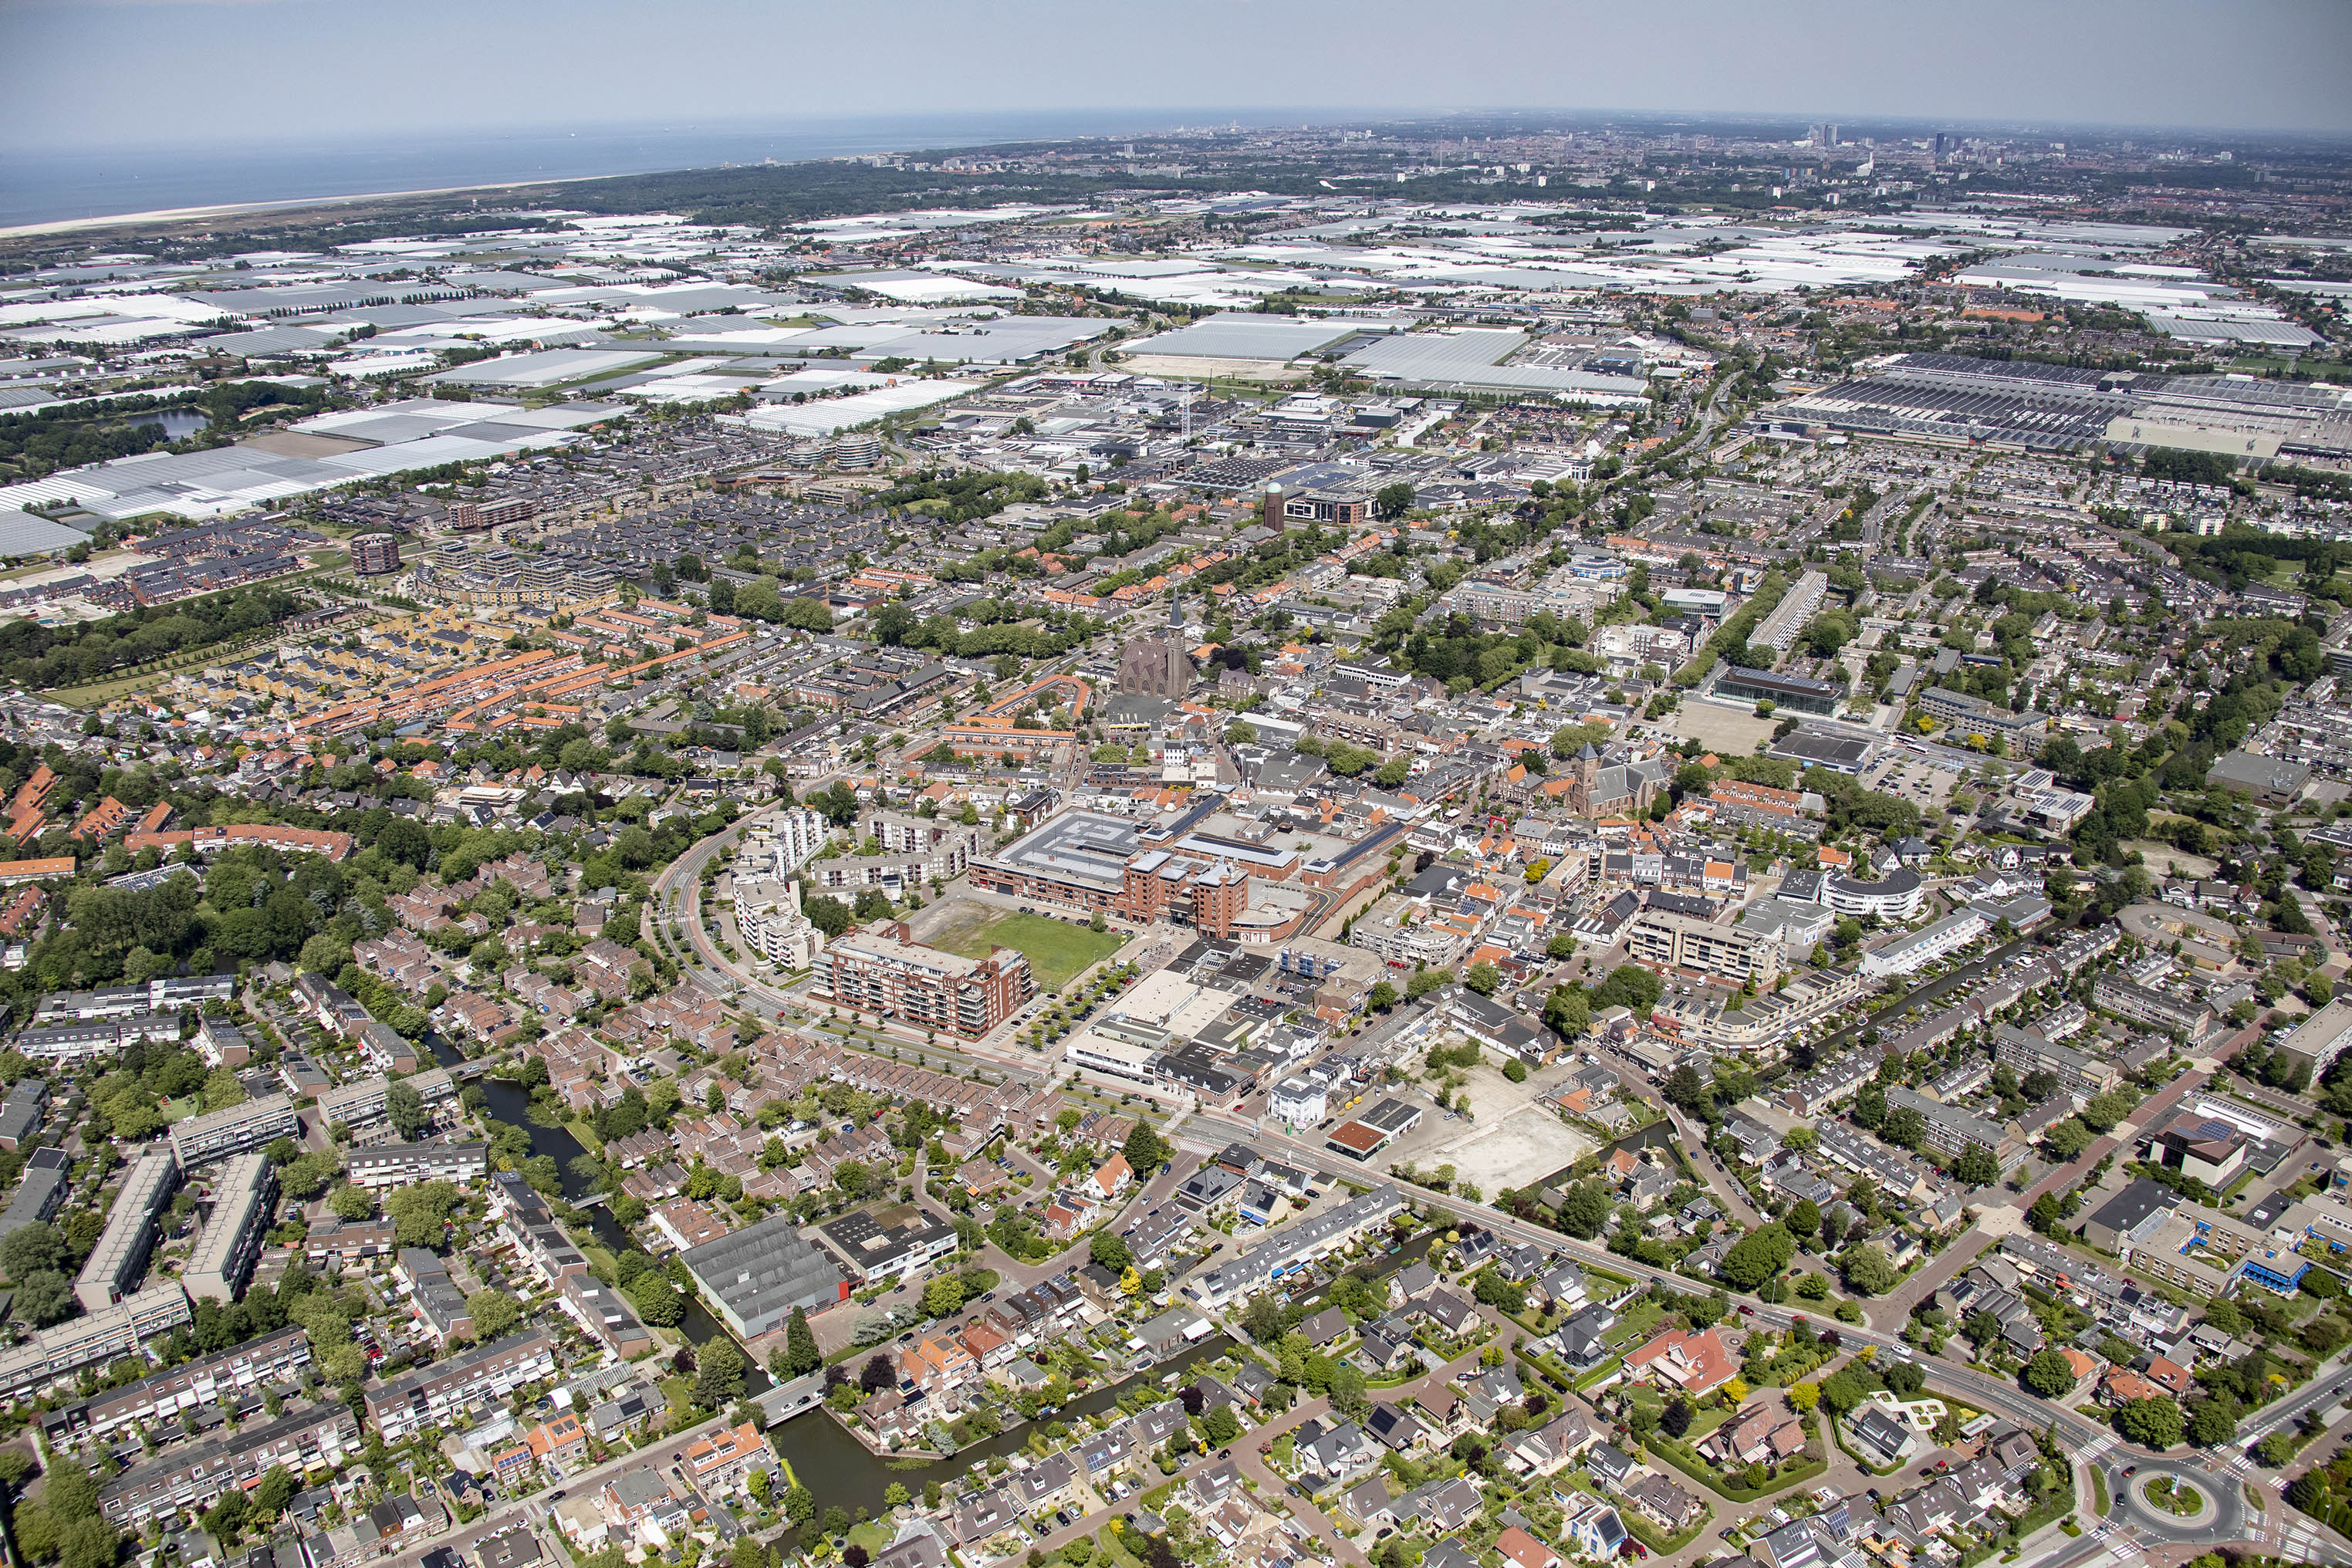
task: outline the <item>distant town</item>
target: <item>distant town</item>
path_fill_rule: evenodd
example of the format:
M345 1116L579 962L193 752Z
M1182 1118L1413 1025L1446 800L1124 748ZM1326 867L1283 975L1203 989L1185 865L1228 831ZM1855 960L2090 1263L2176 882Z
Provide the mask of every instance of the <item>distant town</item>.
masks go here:
M2352 935L2352 152L2312 141L1889 126L1517 120L1031 142L134 224L0 240L0 1490L9 1563L68 1568L1551 1568L1621 1558L1671 1568L2221 1568L2224 1562L2351 1563Z

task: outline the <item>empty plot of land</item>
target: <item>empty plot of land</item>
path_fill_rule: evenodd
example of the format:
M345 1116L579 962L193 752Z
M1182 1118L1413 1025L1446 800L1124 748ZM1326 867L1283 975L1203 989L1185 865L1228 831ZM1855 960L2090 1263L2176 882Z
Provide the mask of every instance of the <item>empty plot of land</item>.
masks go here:
M1720 755L1751 755L1759 742L1769 741L1780 721L1704 702L1685 700L1675 712L1664 717L1664 724L1674 734L1697 739Z
M992 947L1009 947L1024 953L1040 990L1055 990L1118 948L1122 939L1117 932L1095 932L1087 927L1047 917L1024 914L973 901L957 900L944 907L946 911L919 932L922 940L947 952L969 957L985 956Z
M1520 1187L1563 1169L1600 1146L1597 1141L1560 1121L1555 1112L1543 1106L1523 1105L1490 1123L1483 1114L1471 1125L1440 1122L1451 1137L1414 1157L1424 1169L1436 1164L1454 1164L1457 1178L1475 1184L1488 1196L1506 1187Z

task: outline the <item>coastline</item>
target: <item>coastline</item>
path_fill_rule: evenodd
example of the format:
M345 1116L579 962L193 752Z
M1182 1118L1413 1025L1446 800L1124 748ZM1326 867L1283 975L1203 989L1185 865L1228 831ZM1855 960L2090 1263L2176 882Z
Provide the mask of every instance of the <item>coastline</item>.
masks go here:
M342 195L161 209L85 218L56 220L0 227L0 240L137 225L196 221L203 219L347 205L363 202L421 199L487 191L520 192L614 177L602 174L554 177L525 183L501 182L425 188L348 193Z

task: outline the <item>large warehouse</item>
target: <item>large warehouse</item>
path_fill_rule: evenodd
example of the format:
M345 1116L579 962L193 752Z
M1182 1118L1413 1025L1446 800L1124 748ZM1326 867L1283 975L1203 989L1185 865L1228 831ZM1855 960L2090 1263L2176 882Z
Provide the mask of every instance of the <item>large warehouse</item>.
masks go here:
M682 1253L684 1263L708 1300L734 1333L747 1340L782 1327L795 1307L816 1310L849 1297L851 1284L826 1253L800 1236L796 1217L784 1213Z

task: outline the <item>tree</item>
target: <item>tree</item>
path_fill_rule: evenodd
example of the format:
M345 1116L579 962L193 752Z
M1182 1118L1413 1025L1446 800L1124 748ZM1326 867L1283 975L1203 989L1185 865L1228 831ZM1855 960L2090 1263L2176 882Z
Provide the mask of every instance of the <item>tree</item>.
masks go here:
M1694 1418L1693 1407L1687 1399L1676 1395L1665 1405L1660 1417L1659 1426L1670 1436L1680 1439L1688 1430Z
M642 1319L648 1323L664 1327L675 1326L682 1318L685 1303L683 1297L667 1278L657 1271L648 1270L624 1289Z
M1871 1391L1852 1370L1842 1370L1822 1380L1819 1385L1821 1403L1826 1405L1834 1415L1842 1416L1859 1405Z
M2187 1413L2186 1434L2189 1440L2200 1447L2212 1447L2231 1442L2237 1436L2238 1419L2231 1401L2222 1398L2208 1396L2196 1400Z
M814 1495L805 1486L796 1484L787 1489L782 1500L782 1512L796 1526L803 1526L814 1517L816 1510Z
M2071 1161L2090 1146L2096 1135L2077 1117L2068 1116L2053 1124L2044 1134L2044 1145L2052 1154L2062 1161Z
M19 1227L0 1241L0 1268L5 1268L10 1280L20 1280L30 1274L58 1271L65 1259L65 1244L60 1233L47 1223L38 1223Z
M2000 1181L2000 1166L1990 1152L1973 1143L1958 1156L1953 1166L1953 1173L1956 1179L1972 1188L1980 1188Z
M1373 509L1376 517L1383 521L1395 521L1402 518L1411 510L1415 500L1415 486L1409 480L1400 479L1380 488L1373 495Z
M2186 1428L2180 1407L2168 1396L2156 1395L2128 1401L2118 1409L2116 1419L2125 1437L2144 1447L2160 1451L2181 1442Z
M457 1189L448 1181L433 1181L394 1190L386 1201L386 1211L395 1223L395 1238L400 1246L436 1248L444 1243L444 1226L459 1199Z
M1241 1428L1238 1421L1230 1407L1221 1405L1208 1412L1202 1418L1204 1429L1211 1442L1221 1446L1231 1443L1240 1434Z
M1706 1085L1692 1064L1685 1062L1674 1069L1664 1085L1664 1096L1672 1104L1687 1112L1695 1112L1709 1101Z
M1580 1239L1589 1240L1600 1234L1607 1223L1612 1206L1607 1194L1598 1181L1585 1181L1571 1188L1561 1210L1562 1222L1569 1234Z
M746 1362L732 1342L719 1335L698 1349L696 1378L693 1387L695 1403L712 1410L721 1409L741 1395L746 1381Z
M946 1317L959 1310L963 1304L965 1293L961 1279L957 1275L942 1273L934 1275L924 1286L923 1300L925 1310L932 1317Z
M1571 1041L1582 1036L1590 1028L1591 1003L1585 993L1567 985L1558 985L1547 998L1543 1016L1546 1026L1564 1039Z
M59 1271L41 1271L26 1275L17 1279L15 1299L15 1311L36 1328L46 1327L73 1316L78 1305L71 1281Z
M1480 995L1491 997L1500 983L1500 972L1494 963L1482 962L1469 966L1463 973L1464 984Z
M1926 1125L1923 1114L1911 1107L1898 1107L1888 1110L1880 1136L1886 1142L1900 1147L1916 1149L1926 1136Z
M1814 1236L1820 1230L1821 1214L1818 1205L1812 1199L1805 1198L1799 1201L1784 1217L1783 1222L1792 1235L1801 1240Z
M466 1299L477 1342L486 1343L503 1337L520 1321L520 1305L511 1294L499 1289L484 1288Z
M1130 1167L1139 1178L1167 1162L1172 1155L1173 1150L1144 1119L1139 1117L1123 1147L1122 1151Z
M878 1352L869 1358L861 1369L858 1381L861 1388L870 1394L895 1386L898 1381L898 1373L891 1357L886 1352Z
M2109 1090L2089 1098L2077 1114L2084 1123L2095 1132L2104 1133L2109 1131L2129 1113L2133 1106L2131 1097L2120 1091Z
M1864 1295L1878 1295L1893 1289L1899 1282L1901 1277L1883 1249L1874 1243L1864 1242L1849 1248L1843 1258L1843 1270L1849 1289Z
M2043 1399L2055 1399L2074 1386L2076 1380L2073 1367L2063 1353L2054 1348L2046 1348L2035 1355L2024 1367L2021 1376L2026 1387Z
M817 1342L803 1308L795 1307L788 1322L785 1355L787 1370L792 1376L801 1376L815 1371L823 1365L823 1357Z
M1735 1243L1726 1254L1718 1271L1726 1282L1741 1290L1752 1290L1779 1275L1794 1254L1794 1242L1786 1226L1776 1221L1762 1226Z
M1089 1255L1092 1262L1114 1273L1123 1272L1132 1266L1133 1260L1130 1249L1121 1238L1108 1231L1097 1231L1089 1240Z
M1821 1400L1821 1388L1817 1383L1805 1382L1791 1385L1789 1390L1789 1397L1791 1404L1800 1413L1810 1413Z
M432 1123L432 1117L418 1090L405 1080L392 1082L387 1089L386 1102L387 1115L394 1131L404 1142L416 1142Z

